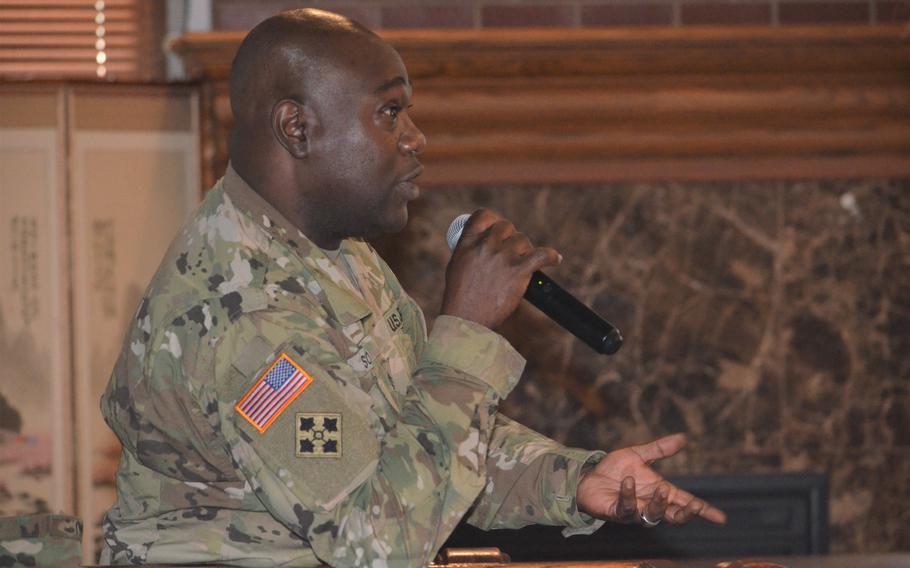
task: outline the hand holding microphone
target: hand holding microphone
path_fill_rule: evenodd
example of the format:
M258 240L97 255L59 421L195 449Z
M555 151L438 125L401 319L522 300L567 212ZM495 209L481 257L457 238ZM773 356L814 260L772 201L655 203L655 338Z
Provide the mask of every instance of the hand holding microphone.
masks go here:
M517 306L522 296L560 325L601 354L614 354L621 346L623 340L618 330L537 269L561 263L561 256L549 247L534 248L523 234L517 232L512 224L489 210L480 210L471 215L465 214L458 217L451 223L446 236L453 255L446 272L447 284L441 313L463 317L493 328L499 325ZM470 317L455 312L467 312Z
M560 261L560 256L554 249L545 247L537 248L533 247L527 237L517 231L513 224L490 210L480 209L472 215L465 215L459 226L459 232L453 254L446 271L446 284L441 313L473 321L492 329L497 327L515 310L525 291L532 273L542 267L557 265Z

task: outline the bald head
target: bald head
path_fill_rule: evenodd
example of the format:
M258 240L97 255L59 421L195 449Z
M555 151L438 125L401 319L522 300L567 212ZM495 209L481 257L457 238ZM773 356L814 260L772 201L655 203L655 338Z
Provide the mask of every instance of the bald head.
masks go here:
M361 41L381 41L375 34L354 21L339 15L315 9L301 9L285 12L267 19L256 26L243 40L233 61L230 77L230 101L236 128L247 135L258 127L266 127L272 106L281 99L292 99L302 102L307 98L306 90L308 85L319 80L320 72L330 65L336 65L346 43Z
M418 158L426 139L408 116L412 93L409 75L398 53L377 35L344 17L318 10L304 9L284 13L266 20L249 32L235 57L230 80L230 98L235 120L230 143L230 159L235 171L272 205L317 244L329 249L345 237L383 234L401 229L407 219L407 203L419 194L411 180L421 172Z

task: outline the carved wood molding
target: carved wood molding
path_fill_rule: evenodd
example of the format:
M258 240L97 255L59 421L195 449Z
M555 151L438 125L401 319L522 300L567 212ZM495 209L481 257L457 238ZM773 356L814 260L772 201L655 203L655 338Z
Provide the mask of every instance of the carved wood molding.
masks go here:
M430 30L381 32L400 52L414 83L414 118L428 136L423 185L602 182L607 181L910 176L910 33L901 26L865 26L861 27L636 29L632 30ZM231 122L225 79L243 32L186 33L171 44L194 77L203 79L207 183L222 173L226 157L226 134Z

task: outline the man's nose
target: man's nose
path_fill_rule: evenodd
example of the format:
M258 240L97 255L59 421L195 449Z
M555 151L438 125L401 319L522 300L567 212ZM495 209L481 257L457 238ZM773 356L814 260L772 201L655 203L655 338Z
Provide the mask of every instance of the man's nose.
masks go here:
M408 118L407 128L403 131L398 141L399 150L403 154L410 156L417 156L422 153L426 145L427 141L425 136L419 128Z

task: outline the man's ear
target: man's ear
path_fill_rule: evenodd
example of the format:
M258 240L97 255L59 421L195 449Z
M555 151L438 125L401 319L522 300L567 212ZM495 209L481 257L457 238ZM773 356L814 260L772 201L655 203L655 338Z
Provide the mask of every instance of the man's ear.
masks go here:
M292 99L285 99L280 101L273 107L271 115L271 124L274 135L279 143L294 157L300 159L306 158L310 151L310 141L309 134L312 127L311 123L313 118L308 111L306 105Z

